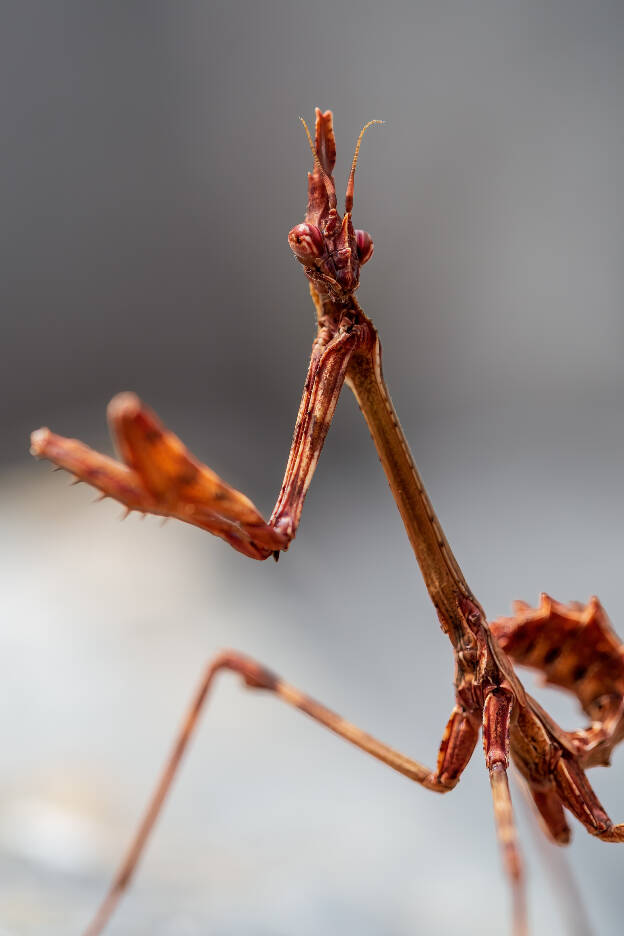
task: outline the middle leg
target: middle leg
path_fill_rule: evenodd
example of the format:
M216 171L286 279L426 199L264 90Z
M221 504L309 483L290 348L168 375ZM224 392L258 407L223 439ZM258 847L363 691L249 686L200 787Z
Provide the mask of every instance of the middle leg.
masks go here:
M139 826L96 915L85 931L84 936L99 936L132 878L153 827L159 815L208 696L215 675L221 670L229 670L239 674L248 688L270 691L293 707L300 710L338 735L412 780L433 791L443 793L450 791L457 783L473 752L478 737L479 725L458 707L454 709L445 730L439 751L437 769L433 771L368 734L312 698L286 682L256 661L233 651L224 651L207 666L197 690L185 715L172 749Z
M508 781L510 722L515 699L510 692L500 689L494 689L486 698L483 714L483 739L486 764L489 772L493 799L495 821L505 869L510 881L512 891L514 931L515 936L524 936L527 932L527 920L526 899L522 866Z

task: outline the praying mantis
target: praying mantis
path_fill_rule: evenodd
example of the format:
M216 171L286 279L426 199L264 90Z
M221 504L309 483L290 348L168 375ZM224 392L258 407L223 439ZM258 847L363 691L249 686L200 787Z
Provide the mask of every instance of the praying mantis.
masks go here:
M557 603L544 594L537 609L516 602L513 617L487 623L484 611L466 581L437 518L408 448L383 377L379 334L356 300L361 268L374 254L371 235L353 227L354 180L363 134L376 120L365 125L358 139L347 184L344 214L339 214L333 173L336 155L332 112L316 110L315 140L302 119L314 161L308 176L308 203L304 221L289 231L289 245L306 276L317 317L317 329L281 491L268 523L249 499L200 463L133 393L121 393L109 403L108 418L121 460L116 460L44 428L32 433L32 451L125 505L126 510L177 518L219 536L246 557L263 560L287 550L296 534L304 502L344 383L350 387L365 418L441 626L452 644L455 668L455 703L442 737L435 769L429 768L376 739L288 683L256 661L232 650L219 654L206 667L142 821L102 903L83 936L100 935L132 877L218 672L226 669L239 675L247 688L269 692L426 789L441 794L454 789L473 754L481 731L503 864L510 883L514 935L528 933L524 878L507 775L511 760L523 778L547 836L562 845L570 839L566 809L593 835L606 842L624 841L624 824L613 825L586 778L586 768L608 763L612 749L624 736L624 652L597 598L585 605ZM549 682L575 694L591 723L586 729L565 732L525 690L514 669L514 661L535 668Z

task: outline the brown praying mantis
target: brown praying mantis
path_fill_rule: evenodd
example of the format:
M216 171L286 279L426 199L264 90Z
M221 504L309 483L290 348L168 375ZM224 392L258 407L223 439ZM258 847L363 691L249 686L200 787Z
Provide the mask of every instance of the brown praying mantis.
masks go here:
M429 790L445 794L456 786L482 732L486 767L489 773L497 831L512 892L515 936L528 932L523 875L507 775L511 759L525 782L547 835L561 845L571 838L564 810L573 814L591 834L607 842L624 841L624 824L613 825L586 778L586 768L608 763L612 749L624 736L624 651L595 597L585 606L560 604L543 595L537 610L517 602L514 617L487 624L484 611L470 589L446 539L411 456L382 375L381 348L377 332L355 298L361 268L374 253L371 235L352 226L354 179L363 133L375 120L364 127L357 142L347 186L344 216L339 215L333 173L336 154L332 112L317 110L315 141L303 120L314 162L308 177L308 202L305 220L290 231L289 242L308 279L318 325L282 487L268 523L251 502L196 459L134 394L124 392L113 399L107 412L121 460L115 460L44 428L32 433L32 451L125 505L127 510L178 518L219 536L248 557L263 560L287 550L296 533L304 501L344 382L351 388L364 415L443 631L451 640L455 662L455 704L443 734L434 770L382 743L289 684L256 661L231 650L221 653L208 664L144 816L104 900L84 936L100 934L133 874L190 739L216 674L222 669L238 673L248 688L267 690L353 744ZM538 669L547 681L574 693L591 722L588 728L574 732L563 731L523 688L511 660Z

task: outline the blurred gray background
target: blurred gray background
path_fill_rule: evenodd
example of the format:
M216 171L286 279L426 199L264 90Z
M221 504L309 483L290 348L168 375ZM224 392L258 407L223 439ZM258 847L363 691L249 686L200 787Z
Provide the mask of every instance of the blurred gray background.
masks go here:
M120 526L118 504L91 505L92 494L26 455L29 430L44 424L109 451L104 405L120 389L136 389L206 462L269 513L281 479L314 330L306 281L287 247L286 232L303 218L310 155L297 115L313 119L314 105L334 109L338 148L337 187L343 189L358 130L371 117L387 120L364 138L356 187L355 224L370 231L377 247L358 296L382 333L387 378L415 456L468 579L491 617L506 613L514 596L535 602L542 589L565 601L598 593L621 633L624 424L623 6L616 2L237 2L2 3L0 98L2 499L1 596L0 934L78 934L94 909L148 795L203 664L223 645L245 650L384 740L431 764L452 704L450 649L437 625L362 419L346 391L311 488L297 541L279 564L251 562L194 528L133 517ZM363 935L506 933L510 903L498 861L487 777L479 749L455 793L435 798L271 699L242 692L232 677L222 678L136 881L110 929L111 934ZM597 935L622 932L624 849L595 842L578 827L567 855ZM562 852L540 849L517 791L534 935L587 932L564 917L552 883ZM623 751L590 776L614 819L624 820ZM583 724L571 700L546 690L539 697L567 728Z

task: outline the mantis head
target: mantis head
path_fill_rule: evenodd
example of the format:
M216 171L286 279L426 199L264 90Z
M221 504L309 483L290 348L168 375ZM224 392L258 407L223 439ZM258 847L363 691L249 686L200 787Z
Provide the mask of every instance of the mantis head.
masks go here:
M336 154L332 111L322 112L316 107L316 130L314 144L306 123L302 120L314 159L314 168L308 175L308 203L304 222L297 225L289 231L289 244L296 258L305 268L306 274L319 293L328 294L334 302L345 304L359 285L360 267L371 258L374 248L371 236L366 231L353 229L352 218L354 180L361 141L365 131L370 125L383 122L374 119L364 126L357 141L345 198L345 212L342 218L338 212L333 172Z

